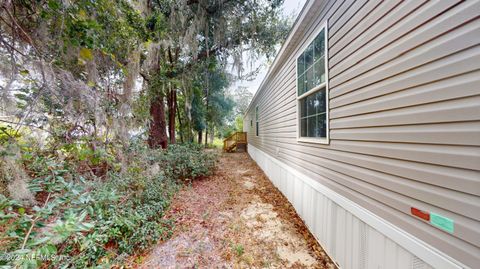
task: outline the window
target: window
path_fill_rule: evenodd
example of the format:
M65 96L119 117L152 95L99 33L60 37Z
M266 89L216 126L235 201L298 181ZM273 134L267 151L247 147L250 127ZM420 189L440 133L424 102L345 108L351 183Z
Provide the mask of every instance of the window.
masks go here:
M255 110L256 127L256 136L259 136L259 118L258 105Z
M299 120L298 127L298 140L306 142L328 143L328 111L327 66L326 27L324 27L312 41L308 45L297 59L297 95Z

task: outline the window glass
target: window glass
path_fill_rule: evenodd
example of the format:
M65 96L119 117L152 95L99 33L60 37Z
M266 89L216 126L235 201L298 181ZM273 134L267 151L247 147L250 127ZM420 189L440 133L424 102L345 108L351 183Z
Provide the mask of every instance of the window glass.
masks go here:
M303 137L307 137L307 118L305 117L306 118L301 118L301 136Z
M304 55L302 54L303 55L299 57L297 63L297 71L298 75L304 74L303 73L305 69L304 66Z
M310 44L307 48L307 49L305 53L305 69L309 68L312 65L313 61L313 44Z
M305 74L303 74L299 76L298 81L298 89L299 95L303 94L305 91Z
M300 106L300 137L326 137L326 99L325 88L322 89L299 100Z
M325 100L326 98L325 91L324 89L317 92L316 93L314 98L316 103L315 106L317 115L319 113L327 112L326 111L326 104Z
M315 85L319 85L325 82L325 67L324 58L323 56L315 63L314 68L314 73L313 84Z
M256 127L256 128L255 132L257 137L259 134L259 112L258 105L255 110Z
M314 59L315 61L319 60L323 55L324 57L325 48L324 43L324 31L322 30L318 36L316 38L313 43L314 43Z
M313 82L313 67L311 67L306 71L305 76L306 74L305 79L306 83L305 88L305 92L312 88L313 88L314 83Z
M316 137L326 137L326 130L327 130L326 126L327 121L326 120L326 113L321 114L317 115L317 122L318 124L317 129L318 127L316 134L315 132Z
M325 82L325 32L323 29L319 34L309 45L305 50L297 59L297 85L298 97L305 93L317 87Z
M325 50L326 46L325 29L323 29L307 47L303 53L297 58L297 89L299 109L299 133L300 137L304 137L325 138L327 134L327 110L326 77L326 59Z
M305 104L301 104L303 105L300 105L300 115L302 118L307 116L308 115L307 112L307 108ZM305 98L300 101L301 102L306 102L307 99Z
M307 97L303 99L306 99L307 112L307 116L311 115L315 115L316 113L317 100L315 98L316 95L310 95Z
M315 115L308 117L307 122L307 137L315 137L316 129L318 128L316 119L317 121L316 115Z

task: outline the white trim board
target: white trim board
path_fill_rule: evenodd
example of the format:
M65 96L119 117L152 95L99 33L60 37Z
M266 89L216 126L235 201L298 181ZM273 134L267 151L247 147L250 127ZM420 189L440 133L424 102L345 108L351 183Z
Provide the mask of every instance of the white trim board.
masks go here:
M252 157L263 170L268 169L268 165L265 161L267 160L279 166L301 180L307 185L322 194L347 211L374 229L393 241L397 244L435 268L447 269L454 268L468 268L459 262L430 245L399 228L348 199L308 176L269 155L250 144L249 145L249 153ZM258 153L265 156L266 160L255 160ZM302 215L300 211L298 215Z

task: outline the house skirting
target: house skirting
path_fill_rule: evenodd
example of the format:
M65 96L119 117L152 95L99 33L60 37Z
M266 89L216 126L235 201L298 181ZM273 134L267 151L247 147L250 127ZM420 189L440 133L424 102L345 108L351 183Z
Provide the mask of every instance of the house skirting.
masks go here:
M362 269L377 268L464 268L461 264L445 254L355 203L315 180L249 144L249 154L265 173L272 182L287 198L329 256L342 268Z

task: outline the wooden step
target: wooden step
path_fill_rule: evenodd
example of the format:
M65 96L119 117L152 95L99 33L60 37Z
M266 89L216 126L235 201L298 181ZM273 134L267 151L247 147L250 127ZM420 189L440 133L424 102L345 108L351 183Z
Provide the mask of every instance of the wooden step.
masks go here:
M247 144L247 133L245 132L236 132L225 139L224 142L223 150L226 152L236 152L239 148L244 150L245 152L247 148L246 146Z

